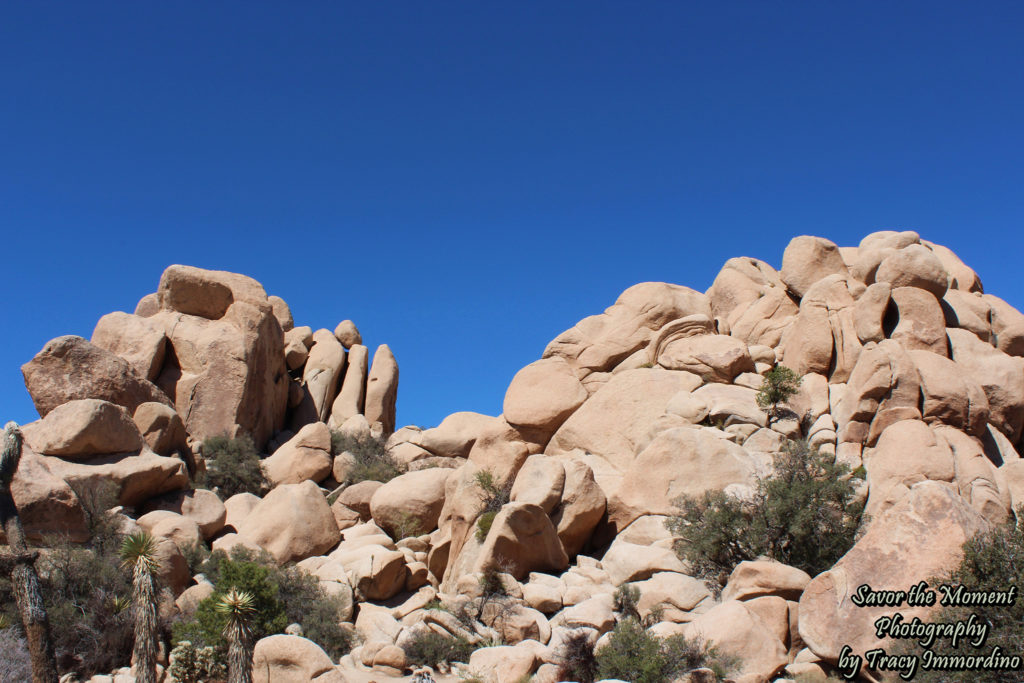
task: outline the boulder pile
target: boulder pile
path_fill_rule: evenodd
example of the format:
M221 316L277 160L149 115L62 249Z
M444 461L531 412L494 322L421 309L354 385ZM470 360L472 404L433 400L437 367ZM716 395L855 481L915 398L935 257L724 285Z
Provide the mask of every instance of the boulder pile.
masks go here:
M798 236L784 249L780 270L751 257L729 259L706 293L666 282L631 286L604 312L585 318L550 342L541 358L514 374L499 416L455 412L433 428L395 427L398 365L386 344L371 356L354 324L345 320L333 331L295 326L286 303L246 276L172 265L132 314L112 313L101 318L91 339L56 338L22 369L41 419L24 427L27 449L12 488L24 525L37 538L56 530L82 541L89 533L78 496L97 481L114 486L124 513L167 543L168 558L197 541L223 550L239 544L269 552L278 563L295 563L352 606L347 615L359 644L337 663L300 635L273 635L256 645L257 673L272 680L380 680L413 672L405 644L427 632L458 636L479 647L462 668L486 680L556 682L563 642L582 632L602 646L619 617L613 596L623 585L638 589L638 613L658 636L701 636L737 661L731 680L744 683L791 679L826 680L846 644L858 653L887 644L874 637L872 623L882 609L855 608L849 599L861 584L898 591L958 566L963 541L1011 517L1024 498L1024 315L983 289L977 274L948 249L908 232L873 232L852 248L818 237ZM665 524L678 497L712 490L750 493L788 440L798 437L862 474L867 520L857 543L837 564L816 576L768 559L740 563L719 595L694 577L672 549L676 540ZM222 500L213 492L191 488L207 437L251 436L272 489L262 497L246 493ZM378 437L401 473L389 480L346 484L354 456L332 449L332 433ZM764 375L781 364L802 378L799 390L772 421L755 399ZM180 602L203 585L170 559L164 572ZM500 610L482 604L482 577L497 575L504 587ZM474 621L453 616L468 605L483 605Z

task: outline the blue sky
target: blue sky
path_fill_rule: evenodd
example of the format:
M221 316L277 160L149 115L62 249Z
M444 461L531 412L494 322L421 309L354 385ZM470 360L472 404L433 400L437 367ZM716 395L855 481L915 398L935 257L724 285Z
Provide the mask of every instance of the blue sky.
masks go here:
M498 414L506 386L518 369L539 357L548 341L586 315L602 311L629 285L655 279L706 289L727 257L751 255L777 265L791 236L814 233L847 245L880 228L912 229L951 248L980 273L987 290L1024 309L1019 273L1024 223L1024 6L1019 3L655 2L343 2L90 3L6 2L0 9L0 219L3 231L0 289L5 306L0 345L0 418L26 422L36 418L19 370L52 336L88 335L103 313L131 309L172 262L247 273L290 303L298 324L332 328L345 317L355 320L368 344L390 343L400 364L399 422L432 425L458 409Z

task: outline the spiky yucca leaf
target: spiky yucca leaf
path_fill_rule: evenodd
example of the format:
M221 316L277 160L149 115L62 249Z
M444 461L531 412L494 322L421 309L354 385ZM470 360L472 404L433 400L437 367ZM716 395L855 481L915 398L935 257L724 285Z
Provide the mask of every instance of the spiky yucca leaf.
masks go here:
M232 588L217 601L214 607L216 611L228 615L224 634L228 642L228 683L252 683L252 639L251 622L256 613L254 606L254 597L251 593Z
M250 593L246 591L240 591L235 588L231 588L228 592L221 597L216 603L214 607L217 612L227 614L229 621L246 621L255 614L254 600L254 596Z
M159 563L156 556L156 542L152 535L145 532L138 532L126 536L122 544L120 554L124 568L134 571L143 571L150 574L156 573Z

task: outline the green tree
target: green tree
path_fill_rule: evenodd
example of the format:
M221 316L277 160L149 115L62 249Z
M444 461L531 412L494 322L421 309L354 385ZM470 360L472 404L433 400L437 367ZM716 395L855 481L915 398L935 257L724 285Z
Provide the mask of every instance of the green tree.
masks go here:
M156 683L156 661L158 646L158 635L156 573L159 568L154 538L144 531L126 536L121 549L121 557L124 567L132 572L132 597L134 616L134 642L133 657L135 662L137 683Z
M255 616L254 600L251 594L232 588L216 602L215 609L226 617L226 625L224 635L228 643L228 683L252 683L253 643L251 624Z
M783 365L778 365L767 373L763 378L762 385L756 396L756 400L759 407L766 412L769 423L779 416L779 406L797 393L802 380L794 371Z
M236 494L246 492L261 496L270 489L260 464L260 457L252 440L248 435L232 439L222 436L210 437L204 440L202 450L206 463L206 471L200 484L216 491L223 500Z
M684 497L674 501L680 512L668 519L667 526L678 538L675 551L703 578L722 586L736 564L765 555L815 575L829 568L854 544L863 506L856 500L856 490L848 468L829 455L810 448L806 441L788 441L775 457L773 474L758 481L751 499L742 499L717 491L709 491L698 497Z

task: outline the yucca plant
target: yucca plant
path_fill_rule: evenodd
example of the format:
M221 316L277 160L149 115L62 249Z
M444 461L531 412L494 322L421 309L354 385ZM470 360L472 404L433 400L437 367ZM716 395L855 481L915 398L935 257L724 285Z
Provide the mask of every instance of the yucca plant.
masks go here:
M253 594L232 588L215 603L215 611L227 615L227 623L223 634L228 642L228 683L252 683L253 646L252 621L256 613Z
M133 658L136 663L136 683L156 683L156 666L158 638L156 574L159 568L159 562L156 555L156 540L146 532L139 532L127 536L123 542L120 554L123 566L132 573L132 598L134 610L134 639Z

